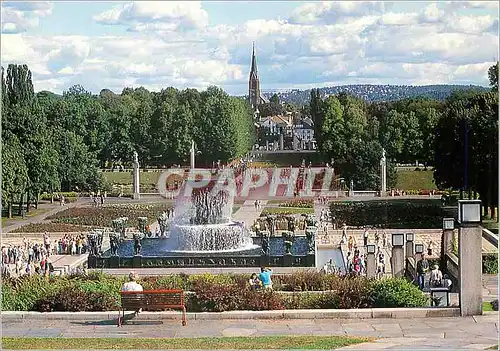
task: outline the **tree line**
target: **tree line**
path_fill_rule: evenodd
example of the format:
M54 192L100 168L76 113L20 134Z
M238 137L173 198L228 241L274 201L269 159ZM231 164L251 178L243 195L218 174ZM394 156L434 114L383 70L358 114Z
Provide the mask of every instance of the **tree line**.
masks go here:
M337 171L348 180L353 180L356 189L378 189L380 185L380 161L382 154L382 148L386 150L389 166L388 185L394 185L395 180L393 167L395 163L413 163L417 161L434 167L434 179L439 189L458 189L469 192L469 199L473 192L477 192L485 205L491 209L497 207L498 198L498 62L487 71L492 91L480 91L474 90L453 92L444 102L427 98L403 99L398 101L369 103L361 99L343 93L321 98L319 89L313 89L308 110L315 123L315 131L319 152L325 162L332 162Z
M70 88L61 96L45 91L35 94L30 70L27 65L10 64L5 71L2 66L2 205L11 213L13 204L27 202L27 211L33 203L37 204L40 193L47 192L81 190L95 190L103 187L103 179L99 169L117 164L128 165L132 161L134 150L138 153L141 166L170 166L176 164L189 164L190 141L194 140L198 151L196 159L197 165L209 165L219 160L224 163L247 153L253 147L255 136L252 110L245 98L230 96L222 90L213 86L202 92L193 89L179 90L170 87L159 92L151 92L143 88L125 88L120 95L105 89L98 95L94 95L77 85Z

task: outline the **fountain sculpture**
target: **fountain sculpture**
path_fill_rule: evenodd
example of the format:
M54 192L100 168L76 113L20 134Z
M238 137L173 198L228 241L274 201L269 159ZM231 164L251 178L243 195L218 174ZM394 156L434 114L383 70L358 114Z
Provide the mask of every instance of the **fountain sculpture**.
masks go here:
M170 239L175 245L172 251L197 252L230 251L238 251L251 249L256 247L253 242L249 232L246 229L243 223L231 221L230 217L233 205L232 199L226 192L221 191L214 194L207 190L202 190L193 194L193 196L188 198L180 199L176 205L175 217L172 222L170 230Z

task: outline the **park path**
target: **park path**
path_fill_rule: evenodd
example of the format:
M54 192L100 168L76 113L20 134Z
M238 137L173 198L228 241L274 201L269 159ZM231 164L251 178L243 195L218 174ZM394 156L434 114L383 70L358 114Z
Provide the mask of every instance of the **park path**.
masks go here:
M246 200L236 212L232 216L232 220L237 221L244 222L247 228L250 229L256 219L259 218L264 208L267 203L267 200L260 200L260 208L255 208L255 200Z
M498 344L498 311L480 316L465 317L416 318L386 319L382 318L366 319L287 319L265 320L261 319L221 320L188 320L188 327L181 326L180 320L155 320L139 316L120 328L116 327L116 320L88 320L83 313L80 320L49 320L29 319L2 321L2 332L4 337L15 337L96 338L100 337L113 338L180 338L257 336L282 335L328 335L369 337L378 339L373 342L360 344L345 348L365 350L382 349L395 349L399 350L410 349L484 349Z
M7 220L6 226L2 226L2 235L7 234L25 225L32 223L38 223L43 222L46 218L64 210L71 208L85 205L89 203L89 200L85 198L81 198L77 201L70 203L68 203L63 206L60 205L59 202L39 204L39 209L51 209L36 216L28 217L25 219L17 219Z

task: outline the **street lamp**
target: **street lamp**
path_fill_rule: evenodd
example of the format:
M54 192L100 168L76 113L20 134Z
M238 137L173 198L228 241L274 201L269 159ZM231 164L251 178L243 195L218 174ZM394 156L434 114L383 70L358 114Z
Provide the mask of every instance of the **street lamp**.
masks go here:
M404 242L405 236L403 233L395 233L397 234L392 234L392 246L395 247L400 247L404 246Z
M443 230L454 230L455 220L454 218L443 218Z
M458 215L458 220L461 225L474 224L481 224L481 200L459 200L458 203L459 208Z

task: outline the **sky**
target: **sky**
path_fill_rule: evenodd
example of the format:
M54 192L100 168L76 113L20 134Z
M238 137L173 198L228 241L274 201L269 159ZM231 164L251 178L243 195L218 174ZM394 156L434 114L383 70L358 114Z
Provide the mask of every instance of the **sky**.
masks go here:
M474 84L488 86L487 69L499 58L499 10L497 1L379 2L350 1L330 2L256 1L212 1L62 2L1 2L1 59L3 68L11 63L27 64L32 72L35 91L48 90L59 94L77 83L95 94L106 88L119 93L126 87L144 87L155 92L167 87L204 89L210 85L219 86L231 94L242 95L247 93L252 46L254 41L262 91L307 88L351 84L382 84L415 85L440 84Z

